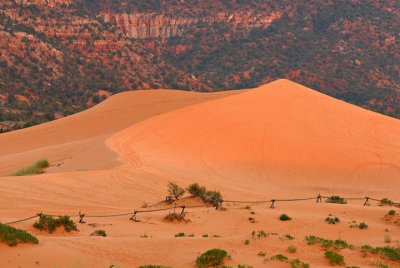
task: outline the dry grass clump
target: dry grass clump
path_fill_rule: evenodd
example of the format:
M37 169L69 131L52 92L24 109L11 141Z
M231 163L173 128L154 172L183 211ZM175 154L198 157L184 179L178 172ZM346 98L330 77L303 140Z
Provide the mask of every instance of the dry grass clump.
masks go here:
M169 222L182 222L186 223L190 221L191 220L185 219L185 214L178 213L174 212L172 212L170 213L164 217L164 221Z
M44 173L44 169L48 167L50 165L47 159L43 159L39 160L34 163L11 174L13 176L21 176L39 174Z

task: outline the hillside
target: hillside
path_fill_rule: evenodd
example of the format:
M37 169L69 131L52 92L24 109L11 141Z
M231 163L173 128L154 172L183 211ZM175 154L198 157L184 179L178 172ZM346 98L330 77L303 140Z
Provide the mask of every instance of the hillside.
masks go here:
M135 267L150 264L181 268L194 267L196 258L205 251L214 248L225 249L230 256L224 263L230 267L245 265L255 268L274 267L288 268L290 264L272 258L278 254L307 263L312 267L328 268L333 266L324 255L325 247L307 243L304 237L313 235L327 239L340 239L355 247L334 250L344 257L347 266L369 267L371 263L379 263L396 268L400 261L360 250L361 245L398 248L399 227L385 220L390 208L400 213L398 208L381 205L370 199L370 206L363 206L365 196L395 200L399 197L400 121L341 101L287 80L278 80L250 90L215 93L201 93L172 90L159 91L151 90L119 93L90 109L72 116L37 126L0 135L0 174L8 174L3 167L20 168L37 157L48 157L52 165L45 174L19 177L0 175L0 222L5 223L33 216L37 213L72 216L80 232L66 232L60 229L51 234L32 227L37 218L11 224L36 236L40 240L38 245L18 245L12 248L0 242L0 267ZM195 182L222 193L224 199L223 208L218 210L188 195L178 201L176 210L181 211L180 205L186 205L185 222L167 222L163 218L176 209L163 202L167 193L166 186L171 180L183 187ZM339 195L347 198L348 204L316 203L314 197L319 193L323 196ZM272 210L269 202L242 203L248 201L273 199L279 199ZM324 220L330 214L341 218L337 224L329 224ZM351 228L354 222L369 224L367 229ZM105 230L107 237L91 236L94 230ZM312 197L311 199L286 202L280 199ZM278 218L284 213L293 218L289 221L282 221ZM85 223L79 223L78 213L85 213ZM139 211L136 222L129 219L134 211ZM296 246L297 252L288 252L288 246ZM391 237L390 243L383 237Z
M86 3L97 2L95 13L100 15L106 21L118 26L126 35L140 41L170 63L197 77L213 89L249 88L281 78L286 78L316 89L321 92L378 112L396 117L400 117L400 52L400 43L397 29L400 28L400 7L397 1L364 0L360 1L317 1L313 0L301 1L225 1L169 1L157 0L144 2L132 0L126 1L120 0L101 5L101 1L86 1Z
M124 37L121 31L102 20L87 13L78 6L66 1L55 1L50 4L40 1L31 1L20 4L7 0L0 3L0 56L0 129L8 130L26 127L72 114L92 106L115 93L132 89L160 88L171 87L179 89L202 88L196 80L175 68L130 39Z

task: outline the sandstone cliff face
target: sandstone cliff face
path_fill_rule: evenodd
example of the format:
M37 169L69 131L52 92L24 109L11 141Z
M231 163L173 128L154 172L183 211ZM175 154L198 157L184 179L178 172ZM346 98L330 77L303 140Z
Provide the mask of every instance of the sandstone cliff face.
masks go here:
M249 30L255 27L268 27L275 19L279 19L283 14L279 12L272 12L264 14L258 14L241 12L235 13L217 13L213 16L207 17L188 18L182 17L172 17L161 14L149 13L118 13L102 12L101 15L105 22L108 22L118 26L128 37L138 39L160 38L163 39L176 36L180 36L194 24L199 23L205 23L210 24L218 22L219 23L231 24L234 29L239 25L244 28Z

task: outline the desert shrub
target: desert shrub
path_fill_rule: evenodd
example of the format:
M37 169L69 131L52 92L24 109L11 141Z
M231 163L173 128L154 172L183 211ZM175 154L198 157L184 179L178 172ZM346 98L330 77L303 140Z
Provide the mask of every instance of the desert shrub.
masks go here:
M329 203L343 204L347 204L347 201L343 198L342 198L339 196L332 196L330 197L324 202Z
M395 210L391 210L387 213L390 215L395 215L396 211L395 213Z
M202 235L203 238L208 238L210 236L207 234Z
M19 243L25 243L38 244L38 239L34 236L23 230L17 229L11 226L3 224L0 223L0 242L6 243L7 245L11 246L15 246Z
M396 262L400 262L400 246L394 247L388 246L384 246L386 247L377 247L371 250L372 253L377 254L384 258L388 258L391 260Z
M248 219L251 223L255 223L256 222L255 219L256 218L250 217Z
M181 232L176 234L175 233L175 237L184 237L187 235L185 233Z
M333 248L338 250L347 248L352 249L355 247L349 244L345 241L340 239L334 240L325 239L323 238L311 235L305 237L306 242L310 245L319 244L327 248Z
M13 176L18 176L31 175L44 173L44 169L48 167L49 167L49 163L47 159L41 159L34 163L11 174Z
M303 262L298 259L294 259L290 261L291 268L308 268L311 266L307 263Z
M345 265L344 258L343 256L339 254L332 251L325 251L324 256L329 260L332 265L337 265L335 264L341 265Z
M195 183L188 186L187 190L189 194L196 197L200 197L204 198L206 192L206 188L202 186L201 186L197 183Z
M288 221L292 219L286 214L282 214L282 216L281 214L279 219L282 221Z
M271 256L271 260L286 261L289 259L288 257L282 254L278 254L276 255L272 257Z
M175 183L171 182L169 182L168 187L168 193L169 195L174 197L177 201L185 192L186 191Z
M91 235L92 236L99 236L106 237L107 235L105 231L106 230L98 230L94 231Z
M381 199L379 204L382 206L391 206L395 203L394 202L387 198L382 198L384 199Z
M288 234L286 234L282 237L285 239L290 240L294 240L295 239L292 235Z
M172 212L168 214L164 217L164 221L168 221L171 222L176 221L180 222L182 221L186 222L185 215L185 214L173 212Z
M387 234L385 234L384 237L384 242L390 244L392 240L391 241L391 236Z
M260 251L257 255L262 257L266 256L266 252L264 251Z
M340 220L339 218L332 215L330 215L324 220L329 224L335 224L341 221Z
M369 265L374 267L383 268L391 268L388 265L380 261L377 260L369 262Z
M247 245L251 244L250 243L250 240L245 240L244 244Z
M34 223L33 226L34 227L40 230L46 230L50 233L54 232L59 226L64 226L65 231L69 232L74 231L78 231L76 224L71 220L69 216L59 216L58 218L54 218L53 216L42 214L39 218L39 220Z
M205 201L214 205L215 206L219 204L222 200L222 194L218 191L206 191L204 199Z
M217 249L211 249L200 255L196 260L196 267L200 268L204 268L213 267L223 264L224 258L227 257L227 253L225 250Z
M295 245L290 245L287 249L288 252L291 253L295 253L297 251L297 247L293 246Z
M365 223L363 222L359 224L358 227L360 229L367 229L368 227L369 226Z

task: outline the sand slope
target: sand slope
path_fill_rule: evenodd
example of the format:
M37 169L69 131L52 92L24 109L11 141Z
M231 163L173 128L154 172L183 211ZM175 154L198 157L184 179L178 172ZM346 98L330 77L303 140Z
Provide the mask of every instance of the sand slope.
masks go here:
M48 170L52 172L59 172L72 171L76 169L87 169L110 168L117 164L115 160L116 156L104 145L104 141L113 134L131 125L151 117L179 108L217 98L240 93L242 91L234 91L205 94L173 90L145 90L120 93L112 97L88 110L71 116L33 127L0 135L0 175L6 175L43 157L48 157L51 162L61 166Z
M175 181L184 186L197 181L211 189L220 190L226 200L246 200L311 196L337 194L353 197L367 196L388 197L399 202L400 190L400 121L368 111L326 96L286 80L279 80L256 89L210 94L175 91L143 91L122 93L89 110L70 117L27 129L0 135L0 174L6 174L41 157L49 157L51 161L62 165L49 169L48 174L20 177L0 177L0 222L7 222L33 215L38 212L75 215L80 211L89 215L124 213L139 209L143 203L153 204L165 198L167 182ZM133 223L128 216L86 219L86 224L78 224L80 232L72 234L58 232L52 235L37 231L31 226L34 220L13 224L38 236L40 245L21 245L11 248L0 243L0 267L108 267L119 264L123 267L135 267L146 264L157 264L183 268L194 267L195 258L206 250L217 247L226 249L232 258L226 265L236 267L240 263L255 267L289 267L290 264L263 260L276 254L282 254L310 263L312 267L331 267L320 246L309 246L304 241L305 235L316 235L331 239L341 238L357 246L368 244L375 246L384 246L383 235L390 235L394 246L400 239L400 229L382 219L390 208L377 206L373 201L371 207L362 207L363 200L351 200L348 205L318 204L313 201L277 203L275 209L270 209L268 203L253 204L250 211L244 204L226 204L226 211L205 208L189 209L186 217L192 221L187 224L164 223L162 219L168 211L137 215L141 222ZM360 251L341 250L348 266L367 267L377 256L363 256ZM330 212L341 219L341 224L328 225L324 219ZM351 221L368 222L368 231L348 227ZM265 230L270 235L263 239L252 239L251 231ZM108 238L89 236L96 229L106 230ZM289 222L279 222L279 216L284 212L294 218ZM297 245L298 253L287 253L288 245ZM196 237L175 238L180 231ZM259 251L267 252L265 258L258 255ZM293 236L294 240L285 239L286 234ZM385 260L392 267L396 267L396 263ZM249 222L248 217L255 217L255 223ZM90 169L78 173L77 168ZM185 201L192 205L194 200Z

